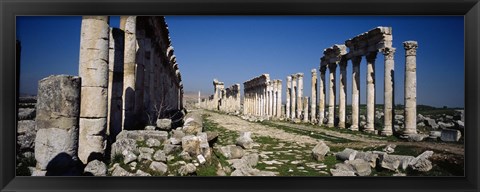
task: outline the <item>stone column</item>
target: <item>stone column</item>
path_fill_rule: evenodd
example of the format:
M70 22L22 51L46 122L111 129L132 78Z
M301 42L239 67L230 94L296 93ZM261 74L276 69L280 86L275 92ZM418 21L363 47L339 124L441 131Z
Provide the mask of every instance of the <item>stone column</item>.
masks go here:
M394 100L393 102L394 90L394 58L395 48L385 48L383 51L385 62L384 60L385 65L384 72L385 72L384 83L384 127L382 131L381 132L382 135L388 136L393 134L393 106Z
M277 97L276 112L276 116L279 118L281 118L282 114L281 112L282 104L282 82L281 80L277 80Z
M311 123L316 123L317 119L316 116L317 94L317 74L316 69L312 69L311 71L312 75L311 88Z
M360 113L359 115L360 95L360 70L361 56L357 56L352 58L352 70L353 68L352 75L352 124L350 128L351 130L356 131L359 129L359 119Z
M347 61L346 59L342 59L339 64L340 68L340 85L339 92L340 90L339 97L339 122L338 127L341 128L346 128L345 121L346 123L346 99L347 101L346 94L347 84L346 80L347 76L346 75Z
M132 129L134 121L134 114L133 114L135 103L135 69L137 48L136 33L136 16L120 16L121 22L126 24L123 29L125 33L124 50L124 65L123 94L123 122L122 129Z
M268 85L268 90L269 88L268 95L268 116L274 116L272 115L273 113L273 81L270 81Z
M367 122L364 131L367 132L374 132L375 109L375 60L377 55L377 51L373 52L371 52L366 56L367 64L367 80L366 78L367 84L367 113L366 118L367 116Z
M290 119L290 114L291 102L290 98L291 100L291 94L292 90L291 86L292 82L292 78L291 76L287 76L286 91L286 108L285 110L286 114L286 118L287 120Z
M318 125L323 125L323 120L325 117L325 107L326 93L325 80L326 66L321 66L319 70L320 72L319 85L320 83L319 92L319 112Z
M272 106L272 117L276 117L277 115L277 102L278 96L277 98L278 93L276 92L278 92L278 88L277 84L278 84L277 80L273 80L272 87L272 103L273 101Z
M308 102L309 98L307 97L303 97L303 109L304 113L303 122L307 123L309 121L309 117L308 108L309 100Z
M297 74L298 80L297 97L297 112L296 116L299 120L301 118L303 107L302 108L303 101L302 103L303 97L303 78L304 74L303 73L299 73Z
M292 86L291 103L291 118L292 120L297 118L296 113L297 101L296 103L297 91L297 77L296 75L292 75Z
M416 116L417 118L416 111L416 52L418 45L416 41L405 41L403 44L406 51L406 55L405 62L406 60L405 69L405 129L403 134L408 135L417 133L416 126Z
M201 99L201 92L199 90L198 95L198 102L200 105Z
M69 171L68 169L75 167L64 167L69 164L62 164L62 162L55 162L50 160L60 157L63 158L67 157L66 161L75 161L78 152L79 120L81 79L75 76L59 75L47 77L39 81L38 86L36 110L36 127L37 131L35 141L35 151L36 167L41 172L46 173L47 165L60 171ZM84 126L88 125L83 120ZM83 26L87 27L86 22Z
M107 123L107 111L108 75L109 43L109 16L83 16L82 21L80 47L79 70L79 76L82 78L81 83L81 100L79 128L79 143L78 154L81 161L86 165L90 159L101 158L104 154L106 142L105 138Z
M336 88L335 84L336 68L337 67L335 63L331 64L329 64L329 106L328 123L327 126L330 127L334 127L335 113L335 106Z

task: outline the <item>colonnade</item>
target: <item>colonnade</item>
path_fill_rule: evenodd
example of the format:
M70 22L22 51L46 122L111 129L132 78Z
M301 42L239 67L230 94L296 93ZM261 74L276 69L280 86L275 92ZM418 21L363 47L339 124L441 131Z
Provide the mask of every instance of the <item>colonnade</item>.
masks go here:
M244 82L244 95L243 114L246 115L266 117L273 117L280 118L282 113L281 114L282 88L282 80L270 80L269 74L263 74L248 81Z

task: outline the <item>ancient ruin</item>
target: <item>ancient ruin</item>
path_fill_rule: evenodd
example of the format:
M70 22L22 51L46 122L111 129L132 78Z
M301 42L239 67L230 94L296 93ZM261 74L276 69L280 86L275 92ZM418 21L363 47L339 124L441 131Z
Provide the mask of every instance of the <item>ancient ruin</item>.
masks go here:
M269 74L263 74L259 76L245 82L244 83L244 114L246 115L262 117L268 118L272 117L281 118L281 80L270 80Z
M43 116L55 115L57 110L78 110L79 114L66 113L70 123L78 122L78 126L74 124L70 125L66 121L58 126L68 126L62 129L78 129L78 136L73 140L71 136L64 138L61 133L55 137L61 141L65 139L71 139L71 145L78 146L78 158L85 164L96 159L101 160L105 158L105 151L111 143L115 141L117 135L123 130L142 129L147 125L155 125L157 119L166 118L172 119L181 117L178 112L183 109L183 87L179 70L168 33L168 29L163 17L121 16L121 29L109 28L109 16L83 16L82 21L80 44L79 73L80 78L76 78L77 84L61 84L65 81L58 79L59 83L53 83L44 86L56 86L61 88L50 87L52 92L63 91L70 94L68 86L79 87L81 82L81 89L74 93L81 93L77 107L76 103L67 104L74 101L73 94L63 97L59 97L54 101L44 101L51 98L41 98L39 103L47 102L60 104L54 105L65 109L50 109L38 108L39 117L38 122L42 122ZM44 139L49 139L41 134L42 138L37 135L37 146L41 146ZM73 150L63 151L72 156L77 156L77 149ZM50 82L46 80L40 82L39 95L43 94L44 87L42 82ZM50 125L44 128L59 128ZM41 165L42 170L47 165ZM70 144L63 146L69 148Z
M240 84L235 84L225 89L224 87L224 83L214 79L213 82L214 90L214 94L207 99L201 100L199 93L198 102L198 107L211 110L215 110L229 113L238 114L240 113L241 107L240 88Z
M321 93L325 83L322 79L325 69L328 68L330 72L329 93L329 105L328 122L327 126L333 127L335 115L335 71L338 64L340 67L340 72L339 117L338 127L345 128L346 112L346 69L348 64L348 60L352 60L352 121L351 130L359 130L360 125L359 121L360 91L360 78L359 69L362 57L365 56L367 61L367 122L364 131L369 132L374 132L375 98L375 78L374 80L375 70L374 63L376 58L377 52L380 51L385 55L385 90L384 99L385 103L384 108L384 126L382 130L382 135L392 135L393 99L393 73L394 67L393 55L395 50L392 46L392 37L391 28L387 27L378 27L374 29L346 41L344 45L335 45L324 50L324 55L321 59L320 69L321 73L320 87ZM320 117L323 116L322 112L322 100L323 96L320 92Z

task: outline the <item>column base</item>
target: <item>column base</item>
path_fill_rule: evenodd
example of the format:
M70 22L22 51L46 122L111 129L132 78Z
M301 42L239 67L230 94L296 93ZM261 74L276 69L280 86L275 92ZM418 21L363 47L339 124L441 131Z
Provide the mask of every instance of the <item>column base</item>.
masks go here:
M389 136L393 135L393 132L391 126L390 129L386 127L385 126L384 130L382 130L380 134L383 136Z
M353 131L358 131L359 129L359 127L357 126L352 125L349 129Z
M344 128L342 129L346 128L345 122L339 122L338 127L340 128Z

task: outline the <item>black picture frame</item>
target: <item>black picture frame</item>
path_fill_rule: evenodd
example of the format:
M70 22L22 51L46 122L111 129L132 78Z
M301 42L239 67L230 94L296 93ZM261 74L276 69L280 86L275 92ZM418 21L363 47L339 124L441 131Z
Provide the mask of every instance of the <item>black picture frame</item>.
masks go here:
M91 0L72 0L68 1L46 0L33 1L29 0L18 0L14 1L0 0L1 21L0 26L0 55L0 159L0 188L2 192L13 191L473 191L479 191L479 141L480 136L478 131L479 123L479 68L480 5L479 0L358 0L296 0L282 0L278 1L268 0L207 0L203 1L187 0L158 0L154 1L114 0L97 1ZM465 136L465 177L358 177L352 178L340 177L172 177L15 177L16 102L17 104L19 67L15 63L15 16L21 15L463 15L465 20L465 123L467 128Z

